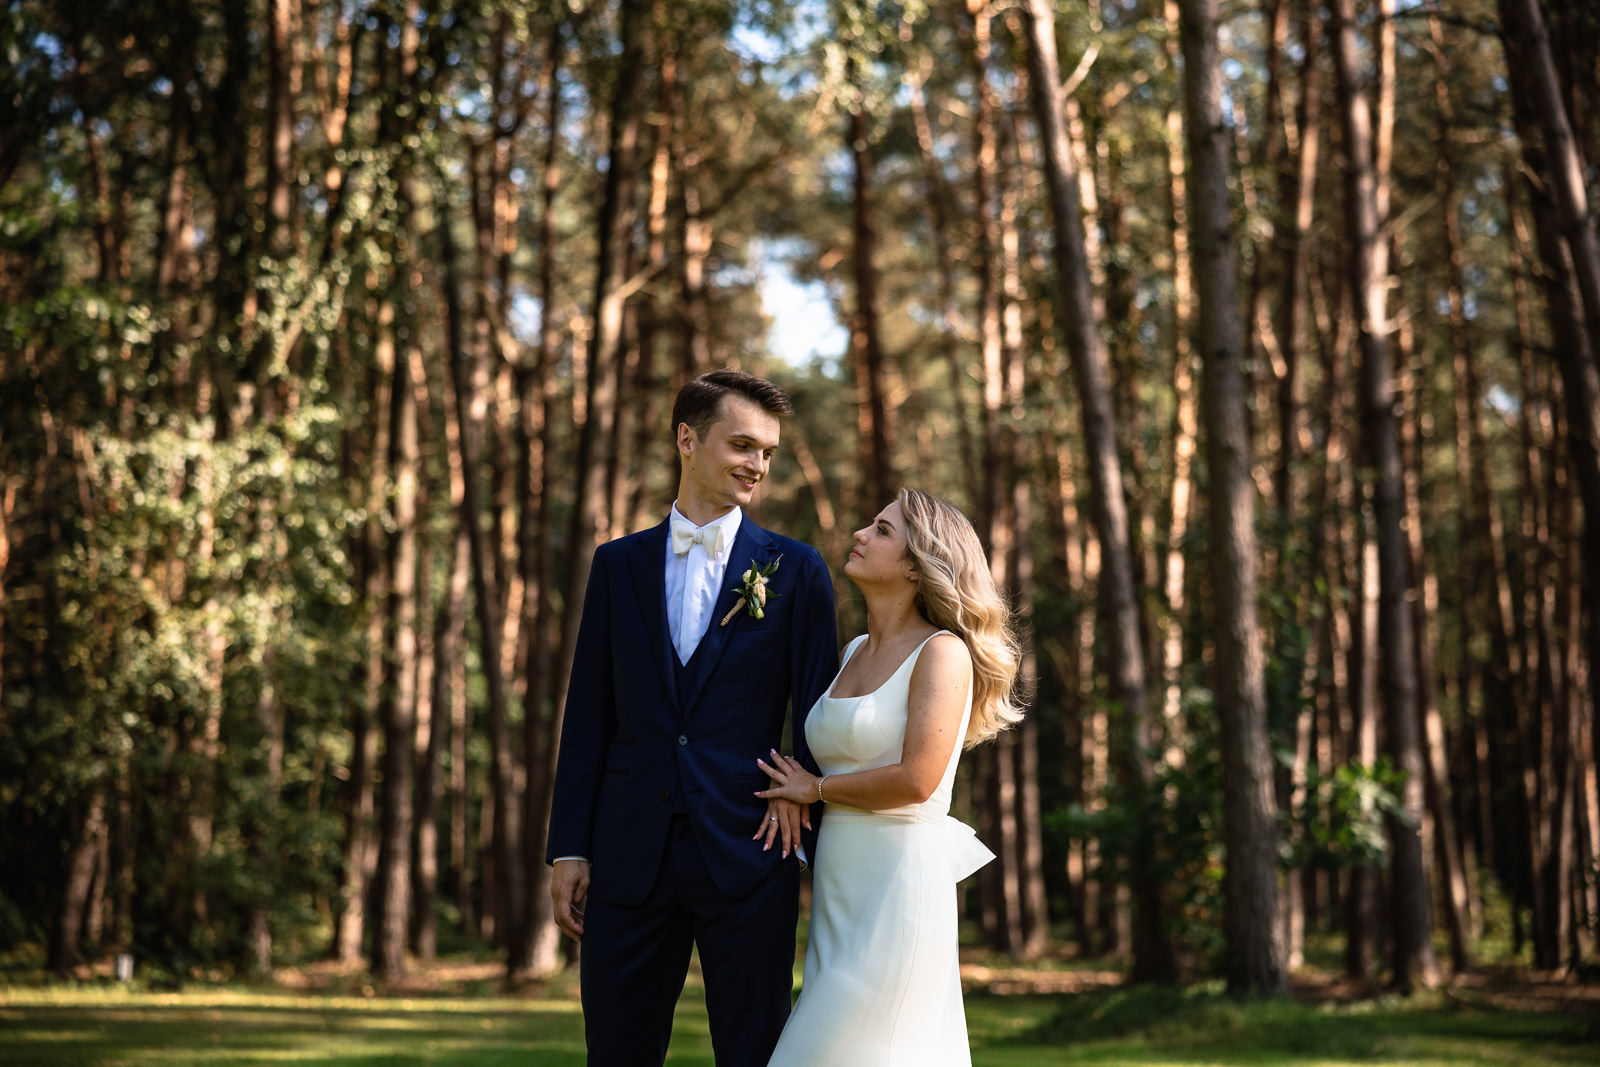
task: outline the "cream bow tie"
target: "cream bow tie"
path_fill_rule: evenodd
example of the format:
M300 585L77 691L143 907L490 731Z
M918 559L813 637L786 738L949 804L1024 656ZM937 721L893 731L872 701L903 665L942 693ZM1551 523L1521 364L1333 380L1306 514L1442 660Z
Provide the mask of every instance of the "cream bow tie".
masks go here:
M720 553L722 548L724 527L720 524L697 528L690 527L687 523L674 523L671 529L671 543L674 554L678 556L685 556L696 542L703 546L707 555L715 559Z

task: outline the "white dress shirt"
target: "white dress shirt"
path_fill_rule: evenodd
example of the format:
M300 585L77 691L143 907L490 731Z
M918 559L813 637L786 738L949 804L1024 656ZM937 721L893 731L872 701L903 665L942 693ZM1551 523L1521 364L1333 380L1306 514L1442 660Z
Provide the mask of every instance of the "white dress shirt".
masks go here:
M670 527L665 560L665 593L670 637L681 664L687 664L709 626L723 592L724 580L733 549L733 542L742 520L742 510L737 508L699 528L680 513L674 502L669 519ZM695 539L682 555L677 551L692 535Z

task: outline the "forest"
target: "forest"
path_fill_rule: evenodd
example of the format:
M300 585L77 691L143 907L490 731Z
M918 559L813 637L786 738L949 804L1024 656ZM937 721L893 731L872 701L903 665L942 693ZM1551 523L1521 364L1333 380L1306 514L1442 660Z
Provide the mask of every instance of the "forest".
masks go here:
M318 959L390 980L450 952L492 953L508 982L560 973L576 954L553 925L544 857L554 762L581 600L596 545L661 521L678 484L669 410L684 380L723 366L769 376L795 398L755 520L816 546L833 568L841 637L863 632L865 614L840 570L852 533L905 484L937 492L971 516L1020 623L1028 715L963 761L956 810L998 855L961 893L970 942L1009 959L1101 959L1136 983L1220 979L1232 993L1277 995L1311 961L1378 988L1431 988L1488 963L1592 979L1600 959L1600 297L1600 8L1582 0L12 0L0 4L0 954L30 946L61 975L125 953L174 982L251 976Z

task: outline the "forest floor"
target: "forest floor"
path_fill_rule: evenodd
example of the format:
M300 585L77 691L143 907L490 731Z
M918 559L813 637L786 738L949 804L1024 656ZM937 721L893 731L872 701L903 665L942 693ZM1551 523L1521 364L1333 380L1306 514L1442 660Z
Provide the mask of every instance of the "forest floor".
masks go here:
M1521 970L1494 968L1459 977L1446 988L1400 998L1311 968L1297 974L1290 999L1264 1002L1234 1002L1213 982L1176 989L1126 985L1109 965L1057 958L1026 967L974 954L962 966L974 1065L983 1067L1042 1067L1046 1065L1389 1065L1408 1066L1600 1064L1600 983L1579 983ZM324 1065L386 1064L581 1065L583 1043L574 972L508 988L495 960L456 958L415 968L403 979L377 985L360 969L328 963L279 970L267 983L195 983L168 991L112 982L107 964L86 969L72 982L44 982L38 972L0 964L0 1061L8 1065L92 1064L98 1067L146 1067L208 1063ZM699 974L692 973L675 1021L670 1063L701 1066L713 1063Z

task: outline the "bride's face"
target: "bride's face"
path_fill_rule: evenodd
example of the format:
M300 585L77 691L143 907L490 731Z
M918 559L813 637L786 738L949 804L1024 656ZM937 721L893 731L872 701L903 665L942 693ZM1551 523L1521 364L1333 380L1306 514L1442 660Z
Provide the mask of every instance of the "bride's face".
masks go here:
M880 582L897 580L914 581L914 569L907 552L904 520L899 502L895 501L882 510L867 527L855 531L853 544L844 566L844 573L856 582Z

